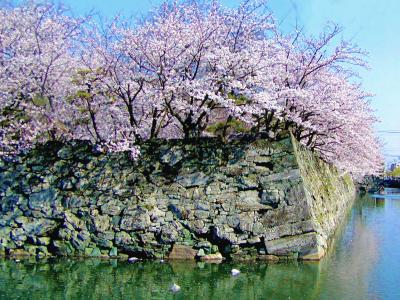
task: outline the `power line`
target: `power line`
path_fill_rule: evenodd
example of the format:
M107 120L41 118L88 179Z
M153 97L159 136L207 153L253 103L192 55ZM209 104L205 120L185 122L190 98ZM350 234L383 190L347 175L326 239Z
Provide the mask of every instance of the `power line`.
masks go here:
M400 130L380 130L376 132L381 133L397 134L400 134Z

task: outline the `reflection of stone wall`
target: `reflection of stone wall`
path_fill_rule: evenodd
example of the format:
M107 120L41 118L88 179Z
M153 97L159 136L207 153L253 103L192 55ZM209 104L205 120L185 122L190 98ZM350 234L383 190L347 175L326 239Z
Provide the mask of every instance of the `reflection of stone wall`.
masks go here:
M0 251L11 255L24 254L44 256L51 254L71 256L114 256L125 254L151 258L168 256L174 245L180 245L180 253L190 257L197 253L199 257L219 252L226 257L240 259L251 258L298 257L306 259L318 259L323 255L328 237L332 235L338 221L353 197L354 187L349 176L340 177L334 168L327 166L306 150L298 148L297 143L288 138L282 141L271 143L262 140L252 141L240 141L224 144L212 139L205 139L196 144L186 144L181 141L159 141L143 145L140 159L135 163L130 161L125 154L106 155L95 151L91 146L83 142L73 142L67 145L49 144L21 156L15 161L0 161Z
M3 299L317 299L318 287L320 283L320 269L319 264L310 263L258 264L235 263L235 265L227 264L192 263L175 261L171 263L144 262L135 264L131 264L115 260L102 260L98 259L47 261L48 260L31 261L27 259L17 263L11 260L0 260L0 294ZM181 287L181 291L177 294L169 292L169 288L175 282ZM229 274L233 266L241 270L240 276L234 277Z

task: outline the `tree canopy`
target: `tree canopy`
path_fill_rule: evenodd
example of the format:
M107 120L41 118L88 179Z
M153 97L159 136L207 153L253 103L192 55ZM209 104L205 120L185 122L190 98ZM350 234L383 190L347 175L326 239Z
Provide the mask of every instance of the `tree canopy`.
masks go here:
M382 168L382 157L380 144L374 133L373 126L376 120L368 100L372 95L364 90L358 82L355 67L367 67L364 51L353 44L339 38L341 28L331 23L316 37L309 36L295 28L291 33L283 34L274 22L273 16L266 10L264 1L245 1L236 9L227 9L216 1L167 1L148 14L145 19L128 22L118 17L100 24L92 18L72 18L66 9L46 2L40 3L30 2L16 6L0 7L0 148L2 154L13 153L29 148L36 143L48 140L87 139L110 151L130 151L133 158L139 154L138 144L144 140L156 138L198 138L204 136L217 135L227 139L241 131L271 139L279 139L290 131L303 144L310 149L318 152L322 159L355 176L378 174Z
M386 176L396 177L400 177L400 167L396 167L395 169L386 173Z

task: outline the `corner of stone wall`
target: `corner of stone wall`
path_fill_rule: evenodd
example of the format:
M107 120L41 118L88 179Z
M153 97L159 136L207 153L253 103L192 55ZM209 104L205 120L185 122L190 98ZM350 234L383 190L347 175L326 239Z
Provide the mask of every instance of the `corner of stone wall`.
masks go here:
M300 257L304 260L319 260L324 256L327 250L330 240L334 234L339 224L343 219L348 209L351 205L355 197L355 186L350 175L345 173L341 174L337 168L332 165L326 163L319 158L316 153L308 150L296 140L291 133L291 138L296 158L303 184L305 196L310 212L315 231L314 246L303 253Z

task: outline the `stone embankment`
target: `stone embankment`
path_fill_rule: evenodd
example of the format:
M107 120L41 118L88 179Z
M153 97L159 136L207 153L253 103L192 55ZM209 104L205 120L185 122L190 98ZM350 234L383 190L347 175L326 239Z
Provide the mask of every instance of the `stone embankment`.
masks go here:
M46 144L12 160L0 160L0 255L30 255L40 257L55 255L68 256L112 257L134 256L143 258L230 259L284 259L293 258L318 260L325 254L328 242L352 201L355 187L348 175L341 176L335 169L321 161L291 138L272 143L262 140L240 140L225 144L213 139L205 139L193 144L180 141L157 141L143 144L139 161L132 162L126 154L105 154L97 152L89 143L76 141L66 144Z

